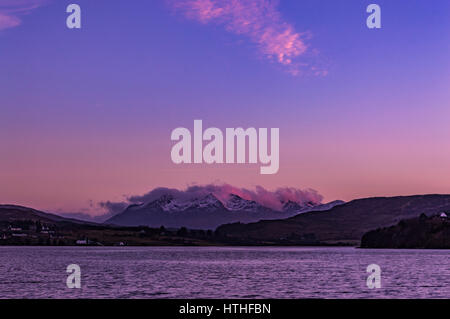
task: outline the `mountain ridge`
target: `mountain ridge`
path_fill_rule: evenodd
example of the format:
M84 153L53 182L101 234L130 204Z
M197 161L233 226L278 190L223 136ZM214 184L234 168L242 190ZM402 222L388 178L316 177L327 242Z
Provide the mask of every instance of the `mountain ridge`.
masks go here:
M447 214L443 213L431 216L427 216L422 214L418 217L410 219L402 220L397 224L389 227L379 228L368 232L363 235L361 241L360 248L389 248L418 249L450 249L450 221Z
M45 212L32 208L19 205L9 204L0 204L0 220L5 222L11 220L15 221L18 220L36 220L40 219L47 222L60 223L67 222L65 223L84 224L96 224L94 223L80 220L72 218L68 218L55 214Z
M450 195L436 194L427 195L398 196L390 197L376 197L357 199L321 212L308 212L285 219L271 220L264 220L250 224L236 223L219 226L216 231L220 236L233 240L251 240L255 242L278 242L286 238L295 238L307 236L323 243L344 242L350 242L355 243L359 242L363 234L371 230L396 224L401 220L416 217L423 213L428 216L436 214L442 211L450 211Z
M191 239L208 240L203 244L235 245L359 245L364 234L371 231L395 225L402 221L417 217L421 215L430 216L450 212L450 195L438 194L362 198L346 203L330 203L331 209L319 211L326 208L327 204L315 206L318 210L304 212L288 218L272 219L264 219L257 222L242 223L244 222L223 223L213 232L206 232L201 228L187 227L194 230L183 233L173 230L164 235L165 231L174 228L167 224L162 227L157 219L158 226L152 229L145 226L132 227L116 225L92 223L66 218L18 205L0 205L0 225L3 229L3 236L13 236L12 229L16 225L30 225L35 227L39 224L50 226L50 230L64 236L65 244L73 244L76 238L86 236L86 234L100 238L103 243L111 244L119 241L123 233L130 244L147 244L156 245L160 243L182 244L193 243ZM161 209L155 214L183 223L187 217L195 223L207 222L207 217L213 217L217 221L230 221L230 216L239 220L255 216L254 211L235 211L225 210L223 203L219 205L216 197L196 198L184 211L169 213L162 209L161 205L171 204L172 198L165 198L154 204ZM147 217L147 213L140 210L146 205L130 205L127 209L135 212L139 216ZM24 240L36 241L31 233ZM152 235L148 238L140 233L144 232ZM38 237L49 236L39 232ZM393 231L391 235L382 238L397 236ZM409 241L400 245L410 245ZM417 240L415 234L412 239ZM282 216L279 211L277 216ZM258 219L262 216L257 214Z
M254 222L263 219L273 219L286 218L316 208L319 210L327 209L331 206L342 204L342 201L336 201L325 204L320 204L313 206L313 203L307 203L303 206L297 203L293 206L293 202L284 203L283 210L279 211L265 206L253 200L247 200L236 194L230 194L228 198L223 202L213 194L210 193L202 197L185 200L178 199L170 195L163 195L156 199L147 203L135 204L129 206L122 212L105 221L106 224L125 226L136 226L145 225L151 227L157 227L161 226L178 228L185 227L199 229L214 229L220 225L232 222Z

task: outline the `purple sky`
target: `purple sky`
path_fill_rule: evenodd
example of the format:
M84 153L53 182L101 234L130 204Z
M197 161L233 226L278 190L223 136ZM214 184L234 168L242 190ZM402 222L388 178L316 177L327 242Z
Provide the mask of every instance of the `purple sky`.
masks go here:
M184 188L193 184L227 183L238 187L275 189L280 187L313 188L323 195L325 201L383 195L450 192L449 58L450 2L446 0L427 1L421 0L375 1L382 7L382 30L370 30L365 25L367 1L354 0L344 1L261 1L188 0L176 1L76 1L82 8L82 30L69 30L65 25L67 0L0 0L0 174L0 203L13 203L49 210L98 212L97 203L108 200L119 201L126 195L144 194L156 187ZM170 131L179 126L193 129L193 119L202 119L204 127L280 127L280 171L274 175L259 175L259 165L174 165L170 158Z

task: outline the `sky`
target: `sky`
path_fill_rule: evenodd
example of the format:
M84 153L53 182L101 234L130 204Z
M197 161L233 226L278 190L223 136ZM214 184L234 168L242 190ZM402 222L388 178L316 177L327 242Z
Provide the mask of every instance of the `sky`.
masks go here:
M142 195L158 187L185 189L191 185L222 184L249 189L261 186L268 190L286 187L315 190L327 201L368 197L450 192L450 89L450 1L400 0L394 1L336 0L233 0L77 1L51 0L0 0L0 203L18 204L48 211L100 213L104 207L98 203L122 201L125 197ZM276 175L260 175L259 164L223 165L175 165L171 160L171 131L179 126L193 130L194 119L203 119L203 127L249 127L280 128L280 169ZM66 6L74 2L81 6L82 29L67 29ZM366 7L373 1L381 6L382 29L368 29Z

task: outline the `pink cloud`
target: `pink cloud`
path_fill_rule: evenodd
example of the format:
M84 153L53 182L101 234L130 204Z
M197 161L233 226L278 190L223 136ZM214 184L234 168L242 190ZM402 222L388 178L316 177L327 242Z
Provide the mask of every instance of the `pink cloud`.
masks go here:
M31 13L34 10L48 3L50 0L0 0L0 31L3 30L16 27L22 23L21 16Z
M246 36L252 43L256 44L259 51L263 56L272 61L275 61L287 69L291 74L296 75L300 73L300 69L306 66L295 60L307 52L308 46L305 42L309 34L297 32L293 26L287 22L283 20L280 13L277 9L278 2L273 0L167 0L176 11L181 11L187 18L192 19L204 24L213 23L223 25L227 31L240 35Z
M0 30L2 30L15 27L21 24L21 20L18 18L17 17L5 14L4 14L0 12Z
M113 214L123 211L129 204L138 204L151 202L159 198L164 195L170 195L179 200L184 201L203 197L209 194L213 194L221 201L225 204L228 201L231 194L237 195L245 199L254 201L264 206L277 210L281 210L284 203L291 201L303 205L309 203L320 204L324 198L317 191L310 189L301 189L290 187L284 187L273 190L268 190L261 186L257 186L253 189L242 188L233 186L229 184L208 184L206 185L192 185L183 190L163 187L156 188L143 195L138 195L128 196L125 201L119 202L103 202L99 203L100 207Z
M247 200L252 200L264 206L272 208L277 210L281 210L283 204L289 201L295 202L301 205L310 202L316 204L320 204L323 198L317 191L310 189L300 189L292 187L281 187L274 190L268 190L261 186L257 186L253 189L242 188L233 186L229 184L209 184L207 185L196 185L188 187L184 192L184 195L192 195L195 197L204 196L210 193L214 194L220 200L225 203L229 198L230 194L235 194Z

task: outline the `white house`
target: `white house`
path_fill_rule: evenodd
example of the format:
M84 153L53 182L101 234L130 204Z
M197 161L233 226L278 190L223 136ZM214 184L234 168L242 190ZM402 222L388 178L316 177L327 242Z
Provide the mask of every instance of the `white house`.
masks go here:
M444 212L443 211L440 215L440 217L444 219L448 218L447 214Z

